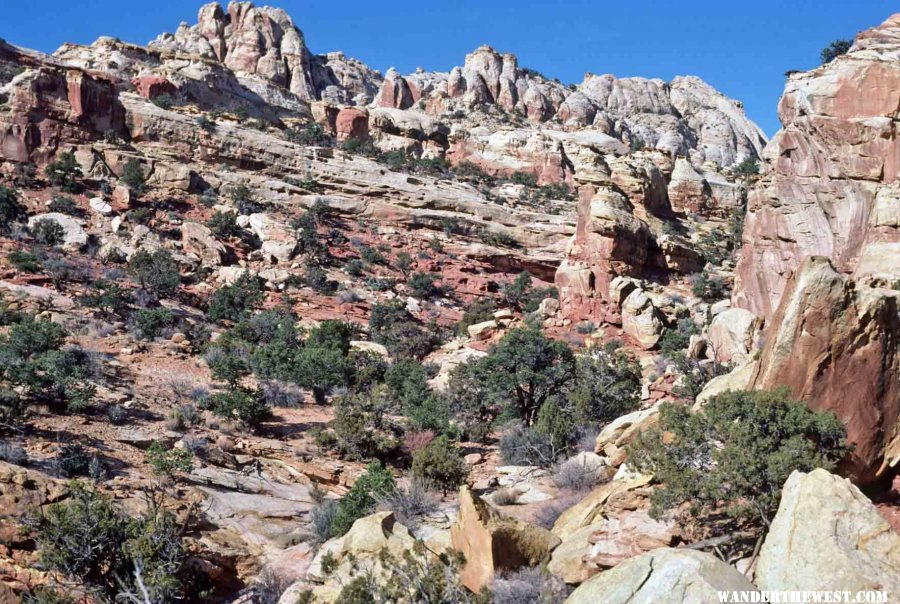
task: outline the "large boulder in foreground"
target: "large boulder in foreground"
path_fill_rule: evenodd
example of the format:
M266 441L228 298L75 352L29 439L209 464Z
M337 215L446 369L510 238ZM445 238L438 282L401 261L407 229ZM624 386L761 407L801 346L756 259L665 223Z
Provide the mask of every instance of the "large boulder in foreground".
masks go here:
M793 472L785 483L779 508L761 549L756 575L757 586L765 590L815 590L842 591L885 590L891 593L900 593L900 536L880 514L874 506L849 480L833 475L821 468L808 473Z
M451 529L451 547L464 555L466 562L461 573L461 582L468 588L476 593L489 584L495 574L515 570L522 567L536 565L544 561L561 540L548 531L536 525L506 517L469 491L464 485L460 491L459 515L456 523Z
M623 562L611 570L596 575L578 587L567 600L566 604L672 604L719 602L718 591L756 591L755 587L736 569L708 553L687 549L661 548Z
M900 291L865 286L837 272L827 258L813 257L805 261L790 282L768 329L757 372L750 384L751 389L773 390L783 386L795 397L805 401L811 409L833 411L846 426L848 439L855 447L846 462L846 470L858 485L868 483L900 460L900 350Z

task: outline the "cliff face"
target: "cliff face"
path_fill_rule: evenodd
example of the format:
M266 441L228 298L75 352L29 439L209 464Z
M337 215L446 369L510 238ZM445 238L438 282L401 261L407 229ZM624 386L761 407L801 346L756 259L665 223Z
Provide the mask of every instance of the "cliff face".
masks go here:
M900 14L859 35L848 53L813 71L791 75L778 109L784 127L765 149L766 171L758 185L751 190L733 303L768 319L765 343L751 387L770 390L782 386L814 408L832 410L843 420L855 449L848 462L848 470L858 482L870 482L900 460L900 411L897 286L900 273L900 150L897 137L900 102Z
M831 258L837 270L861 279L876 278L886 282L900 277L900 263L894 261L900 253L897 180L900 176L900 147L897 136L900 95L900 16L895 15L879 26L860 34L848 53L813 71L791 75L778 108L783 127L763 153L768 167L762 182L750 193L742 259L738 268L738 285L733 301L759 315L770 316L777 306L788 279L806 257L816 255Z

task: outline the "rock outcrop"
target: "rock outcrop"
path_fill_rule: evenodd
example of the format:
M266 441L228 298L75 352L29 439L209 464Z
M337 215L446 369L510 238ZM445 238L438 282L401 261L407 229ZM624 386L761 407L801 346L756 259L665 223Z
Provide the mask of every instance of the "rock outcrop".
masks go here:
M792 274L809 255L829 257L838 271L865 280L875 278L886 284L900 277L900 222L897 211L897 181L900 176L900 144L897 139L897 108L900 103L900 15L894 15L881 25L859 34L849 52L814 70L790 75L778 112L783 127L766 148L766 174L750 193L735 303L761 316L772 316ZM881 259L874 267L868 259Z
M0 61L19 65L27 70L0 87L0 97L8 110L0 113L0 152L3 158L17 162L45 164L59 149L78 142L86 142L99 139L107 132L125 133L125 112L119 100L114 81L110 77L59 63L51 58L28 52L0 41Z
M459 499L459 513L457 522L451 529L451 547L464 555L466 561L460 576L462 583L476 593L489 584L495 574L515 570L524 566L533 566L546 560L553 549L560 543L560 539L541 527L504 516L469 491L468 487L461 487Z
M768 329L756 372L750 382L751 388L772 390L783 386L814 409L834 411L846 426L848 438L855 448L850 452L847 470L860 482L869 482L886 467L900 461L900 316L900 291L864 286L837 272L827 258L813 257L806 260L788 284Z
M661 548L623 562L614 568L593 577L578 587L565 602L569 604L593 604L600 602L607 604L680 604L687 602L717 602L721 591L756 591L755 587L738 571L709 553L685 549Z
M896 593L900 588L900 536L880 514L873 504L848 480L831 474L822 468L809 473L793 472L784 485L780 504L761 549L755 575L757 585L764 590L813 590L822 589L854 592L868 590L878 590Z

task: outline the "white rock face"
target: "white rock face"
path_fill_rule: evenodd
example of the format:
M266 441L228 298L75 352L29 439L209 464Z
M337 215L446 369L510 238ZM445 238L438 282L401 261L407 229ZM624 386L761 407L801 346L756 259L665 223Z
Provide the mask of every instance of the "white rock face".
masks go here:
M99 197L95 197L90 199L89 204L92 210L100 214L104 215L108 215L112 213L112 207L101 198Z
M749 361L754 347L754 342L761 325L761 320L751 312L740 308L732 308L719 313L713 319L709 328L709 342L715 359L726 364L730 362L743 363Z
M64 231L62 248L74 250L79 250L87 244L88 240L88 236L83 227L81 221L77 219L62 213L51 212L30 217L28 223L29 229L33 229L36 223L42 220L50 220L59 224Z
M755 579L762 590L885 590L895 595L900 589L900 536L879 513L869 500L848 480L834 475L820 468L809 473L793 472L785 483L779 508L761 550Z
M297 245L296 235L289 227L275 220L263 213L257 213L249 216L248 226L262 242L261 250L266 256L279 262L286 262L292 258Z
M756 591L755 587L737 570L708 553L685 549L661 548L623 562L610 570L596 575L578 587L567 600L566 604L673 604L718 602L718 591Z

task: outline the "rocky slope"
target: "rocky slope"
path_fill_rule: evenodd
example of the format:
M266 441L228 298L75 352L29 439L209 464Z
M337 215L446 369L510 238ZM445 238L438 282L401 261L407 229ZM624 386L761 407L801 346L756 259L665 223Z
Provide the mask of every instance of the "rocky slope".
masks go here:
M82 598L86 586L49 569L22 517L75 496L59 461L75 443L98 465L84 478L133 515L145 509L144 491L155 493L178 520L192 570L211 583L210 600L247 602L335 601L362 574L391 587L391 577L423 570L456 589L454 603L486 587L499 599L527 584L548 601L706 601L722 589L879 589L896 584L900 443L900 274L896 128L900 103L900 15L858 36L850 52L813 71L790 75L779 110L784 127L770 144L734 101L693 76L663 80L588 74L581 84L565 85L519 65L515 56L480 46L449 72L381 73L339 52L314 54L290 16L280 9L235 2L202 6L196 21L140 47L107 36L88 46L65 44L50 56L0 42L0 204L17 199L0 225L0 347L21 317L33 314L66 328L64 350L84 354L96 400L88 410L68 413L34 404L22 425L8 431L0 405L0 602L55 584ZM394 305L405 316L398 339L422 362L422 388L440 404L450 401L457 368L483 358L526 325L534 325L581 362L609 363L616 346L634 372L633 393L605 374L589 396L633 397L634 405L581 431L559 459L511 463L500 439L514 431L503 425L478 442L457 442L464 419L454 416L449 447L464 459L465 485L405 501L374 501L338 534L321 534L322 515L359 483L370 456L329 446L343 401L359 392L248 375L222 379L211 345L251 331L234 355L250 366L260 361L249 340L274 336L273 314L296 318L295 341L332 318L355 325L346 351L372 363L367 402L380 407L391 385L377 375L408 360L380 340L377 314ZM822 470L792 473L759 541L719 518L699 526L650 512L661 480L636 470L630 447L642 432L660 425L664 402L699 411L726 390L783 388L813 409L834 411L854 447L835 470L868 490ZM436 434L412 425L406 403L392 402L359 421L364 434L402 434L387 466L402 488L412 489L409 465ZM254 429L209 407L209 395L252 389L264 394L267 415ZM212 317L212 300L246 273L258 277L259 295L248 319ZM174 262L174 290L151 300L131 264L162 249ZM150 447L190 452L188 466L157 478ZM172 325L148 336L140 320L171 315ZM837 530L825 536L810 509L824 510ZM110 297L90 298L111 284L128 292L125 303ZM59 160L70 161L69 180L58 176ZM828 556L808 549L822 541Z

